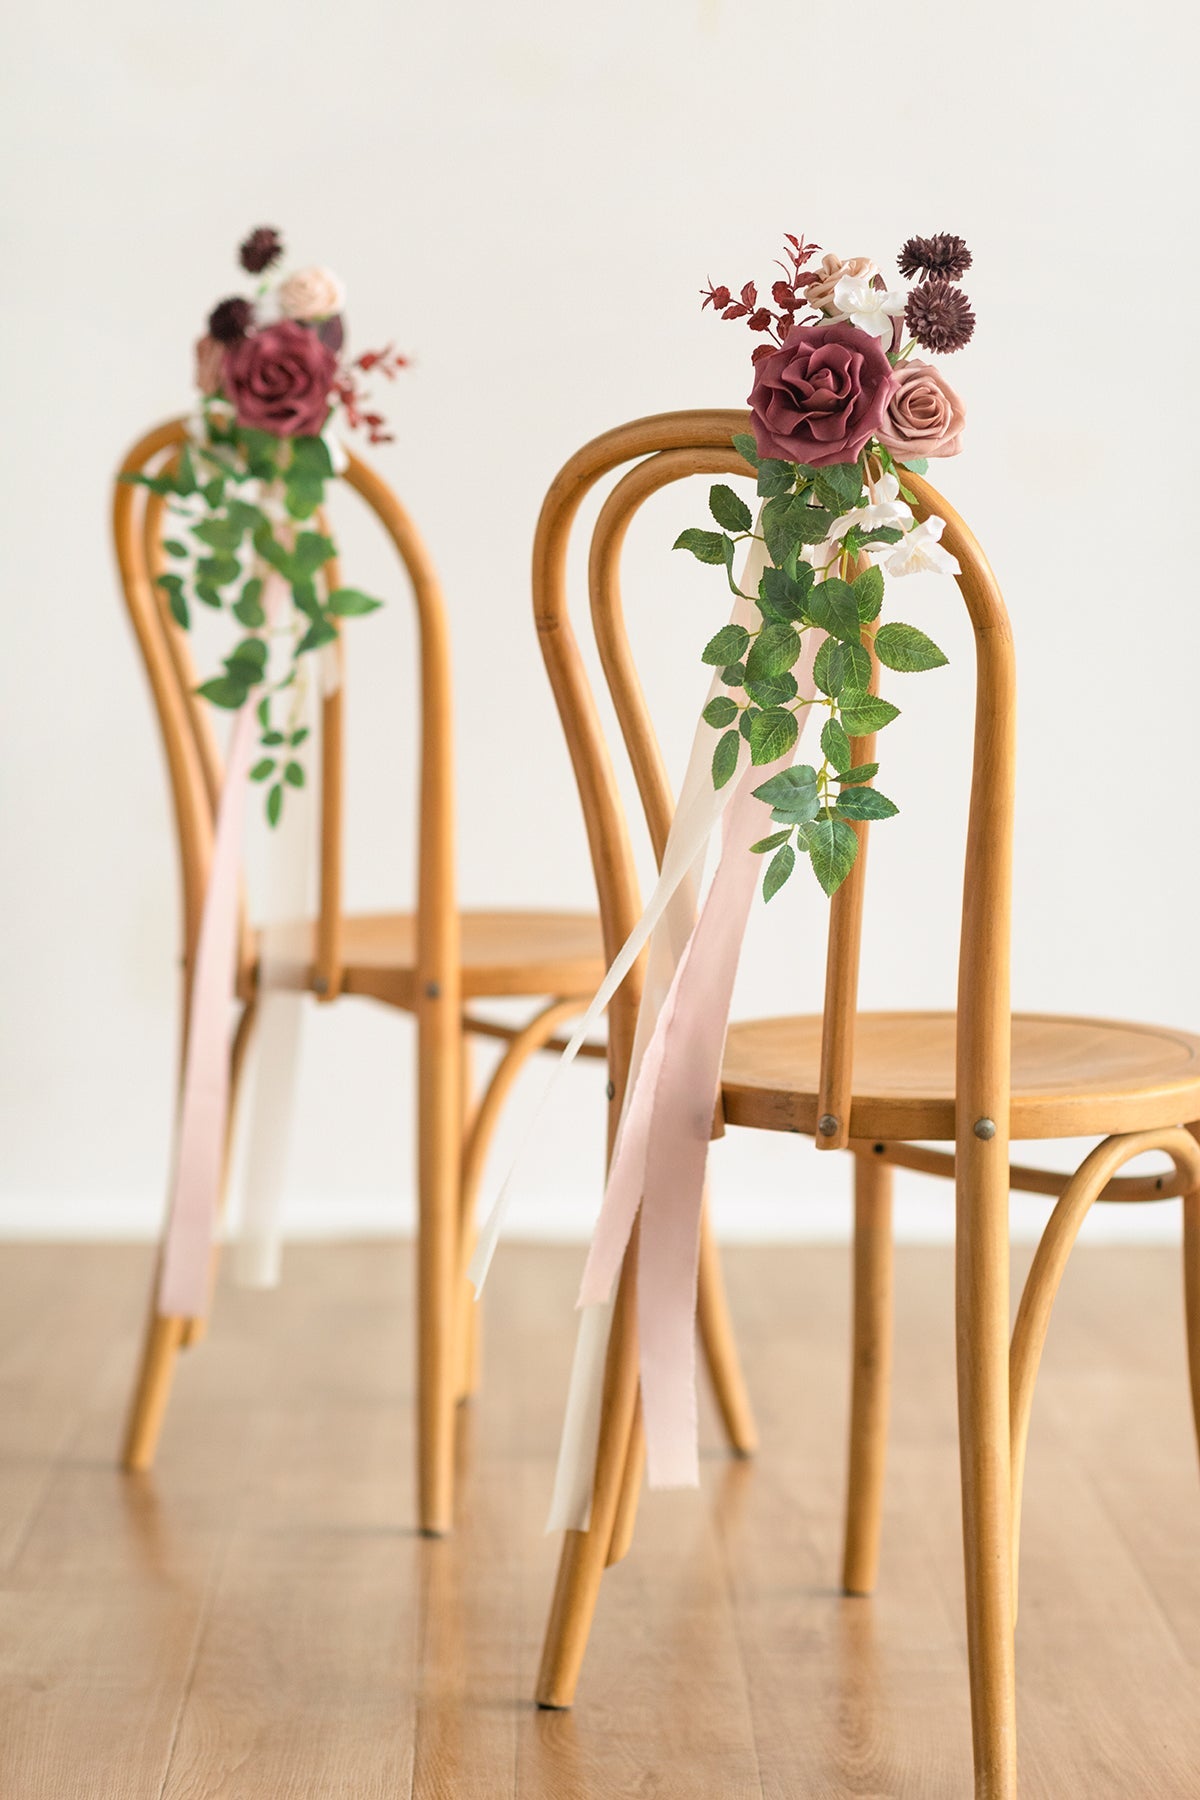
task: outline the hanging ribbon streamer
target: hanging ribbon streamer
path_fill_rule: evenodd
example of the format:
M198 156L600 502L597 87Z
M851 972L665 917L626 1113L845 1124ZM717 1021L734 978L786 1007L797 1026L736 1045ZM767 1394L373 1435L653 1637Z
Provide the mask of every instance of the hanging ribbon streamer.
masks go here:
M236 982L242 844L249 771L257 736L257 720L252 706L242 706L234 723L217 813L212 857L192 977L174 1178L156 1302L159 1316L198 1318L208 1312L212 1248L215 1238L224 1164L230 1089L230 1008ZM262 599L270 627L279 613L285 589L278 572L269 571Z

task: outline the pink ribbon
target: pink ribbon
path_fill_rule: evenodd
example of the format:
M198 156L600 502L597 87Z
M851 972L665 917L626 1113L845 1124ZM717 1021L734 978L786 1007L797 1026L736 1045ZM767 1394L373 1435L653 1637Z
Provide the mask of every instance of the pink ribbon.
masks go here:
M634 1080L580 1292L581 1307L610 1299L640 1204L641 1210L637 1288L640 1373L650 1485L655 1488L695 1485L699 1479L695 1366L695 1318L700 1224L705 1174L735 978L750 905L764 863L748 849L771 830L770 807L754 797L754 788L793 761L796 747L770 767L744 767L724 820L721 858L697 921L685 947ZM796 674L801 699L815 695L812 668L819 634L812 631ZM798 715L802 731L810 708Z
M217 1228L230 1098L231 1011L235 992L242 845L249 771L256 740L255 709L248 703L239 710L233 727L217 814L213 851L192 979L174 1177L156 1301L159 1316L198 1318L208 1312L212 1253ZM263 600L269 626L275 620L282 599L283 579L273 570L267 578Z

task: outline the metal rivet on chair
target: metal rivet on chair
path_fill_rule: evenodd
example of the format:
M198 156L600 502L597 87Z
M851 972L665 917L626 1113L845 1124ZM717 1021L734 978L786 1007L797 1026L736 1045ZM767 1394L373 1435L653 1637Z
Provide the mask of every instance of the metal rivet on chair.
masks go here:
M313 981L313 991L320 995L326 994L329 990L329 984L326 978L322 977L316 977Z
M615 1085L610 1079L606 1086L606 1093L607 1099L611 1102L615 1097Z
M441 990L440 985L436 982L429 982L425 984L424 991L425 997L429 999L436 999L440 997Z
M996 1135L996 1125L992 1119L984 1117L977 1120L973 1128L975 1136L982 1140L990 1140Z
M839 1122L835 1115L825 1114L819 1118L817 1128L820 1135L830 1137L836 1135L839 1129Z

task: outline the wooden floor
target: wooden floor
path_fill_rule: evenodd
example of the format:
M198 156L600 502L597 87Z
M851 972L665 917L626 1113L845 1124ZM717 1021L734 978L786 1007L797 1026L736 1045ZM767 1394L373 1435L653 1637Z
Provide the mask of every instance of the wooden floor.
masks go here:
M211 1335L184 1362L156 1474L122 1479L112 1464L148 1271L146 1251L9 1245L0 1255L0 1793L4 1800L459 1800L719 1797L964 1796L970 1793L951 1362L950 1252L923 1248L901 1253L895 1425L881 1592L869 1602L836 1593L846 1379L846 1253L834 1249L736 1250L727 1263L764 1441L755 1466L725 1461L708 1411L703 1493L648 1497L633 1555L610 1576L575 1712L540 1715L527 1704L557 1544L541 1535L570 1345L577 1251L510 1247L499 1255L488 1297L486 1391L464 1417L462 1526L454 1540L428 1544L412 1535L410 1253L402 1246L309 1247L289 1252L284 1288L267 1296L222 1289ZM1078 1251L1052 1329L1032 1430L1018 1655L1024 1800L1163 1800L1200 1794L1200 1494L1186 1392L1176 1258L1163 1250Z

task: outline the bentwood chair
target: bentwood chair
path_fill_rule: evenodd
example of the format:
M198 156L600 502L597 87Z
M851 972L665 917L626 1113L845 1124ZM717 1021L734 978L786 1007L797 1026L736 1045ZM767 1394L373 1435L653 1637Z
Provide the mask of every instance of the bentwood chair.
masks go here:
M1032 1393L1054 1297L1077 1232L1093 1200L1183 1198L1186 1305L1193 1407L1200 1416L1200 1038L1165 1028L1010 1012L1009 961L1015 719L1014 655L1008 618L995 578L968 527L923 479L908 475L920 515L940 514L975 637L976 697L973 772L965 860L957 1012L876 1014L856 1010L866 866L866 824L854 870L831 903L823 1014L734 1025L729 1032L719 1105L726 1126L809 1134L819 1148L850 1150L855 1170L851 1419L843 1571L846 1593L869 1593L877 1570L888 1405L892 1279L891 1170L896 1164L956 1179L957 1357L967 1615L977 1796L1007 1800L1016 1794L1014 1687L1015 1548ZM589 583L593 631L654 846L660 857L674 805L624 625L618 568L629 523L647 497L687 475L747 475L730 439L749 425L742 411L693 411L645 418L596 438L569 461L552 484L539 519L534 558L534 605L540 639L582 796L605 934L621 938L637 903L629 835L600 718L569 615L565 559L573 521L587 491L625 464L631 465L602 505L590 544ZM536 1695L543 1706L571 1705L605 1565L624 1555L631 1541L640 1473L634 1235L617 1291L589 1528L566 1533ZM1011 1187L1059 1196L1024 1289L1010 1343L1008 1200ZM1009 1165L1009 1139L1102 1137L1072 1177ZM633 978L617 993L609 1012L610 1096L620 1106L639 991ZM1164 1151L1175 1167L1171 1175L1117 1177L1121 1165L1148 1150ZM857 761L873 759L871 740L857 739Z
M362 996L415 1015L417 1030L418 1281L417 1286L417 1512L422 1531L439 1536L452 1526L455 1407L476 1385L475 1304L464 1273L473 1243L475 1205L489 1142L518 1073L536 1051L561 1046L561 1028L584 1007L603 975L600 932L594 916L558 911L458 911L456 904L450 647L447 615L435 570L408 514L378 474L352 453L343 480L383 527L411 589L419 631L420 745L416 816L418 870L416 911L356 916L343 911L342 866L344 678L328 685L321 706L318 916L288 931L304 947L283 981L327 1004L345 996ZM173 621L154 578L163 570L164 499L118 480L114 498L114 534L122 586L153 691L169 772L182 873L184 1041L222 774L208 703L199 700L188 638ZM145 1469L153 1462L179 1350L200 1338L204 1321L158 1315L153 1299L122 1452L127 1469ZM703 1278L710 1320L703 1347L733 1447L751 1449L754 1430L729 1323L719 1267L710 1241ZM240 1015L230 1049L233 1098L257 1012L261 939L243 912L236 983ZM121 475L169 466L186 439L182 420L154 429L129 451ZM502 1038L507 1046L479 1097L468 1094L466 1047L472 1037ZM477 1013L474 1002L522 997L541 1002L525 1023L517 1027ZM323 572L331 587L340 580L335 563ZM588 1045L584 1053L603 1058L604 1046Z

